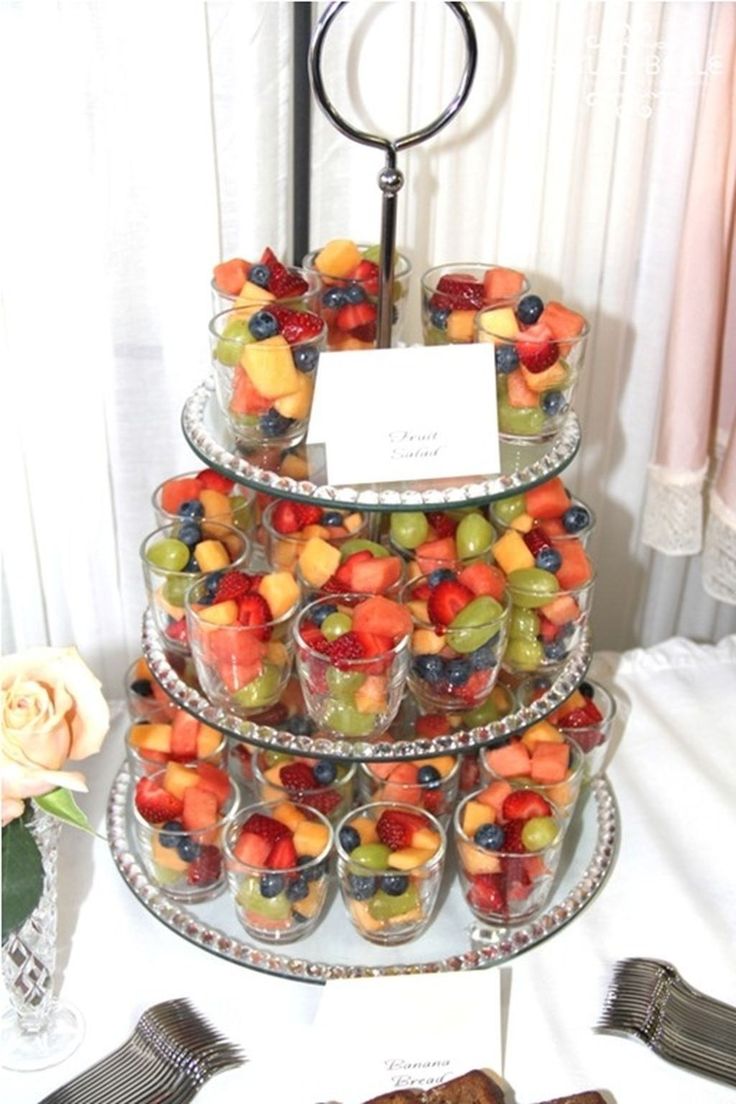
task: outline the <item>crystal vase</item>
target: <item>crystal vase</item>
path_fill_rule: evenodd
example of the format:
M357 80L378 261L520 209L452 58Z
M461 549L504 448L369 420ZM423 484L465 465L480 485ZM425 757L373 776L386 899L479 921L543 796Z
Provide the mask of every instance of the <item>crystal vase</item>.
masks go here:
M44 869L43 891L36 908L20 927L10 935L2 949L2 965L5 988L11 1006L0 1019L2 1066L17 1070L39 1070L55 1064L70 1056L82 1040L84 1029L81 1014L70 1005L60 1003L54 996L57 928L57 874L60 821L36 807L28 826L39 849Z

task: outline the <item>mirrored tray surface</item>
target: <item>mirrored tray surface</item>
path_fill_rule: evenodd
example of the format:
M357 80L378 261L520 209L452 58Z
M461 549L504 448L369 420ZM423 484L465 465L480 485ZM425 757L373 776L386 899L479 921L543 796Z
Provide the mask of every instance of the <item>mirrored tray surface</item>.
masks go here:
M130 775L124 764L113 783L107 810L107 836L112 856L126 884L143 905L166 926L190 942L234 963L283 977L318 983L337 978L477 969L502 963L535 947L576 918L602 888L615 860L620 832L618 811L612 788L605 776L594 781L584 793L567 833L558 876L548 907L535 919L514 927L490 928L474 920L465 903L450 859L441 891L439 910L427 931L416 941L396 947L380 947L362 940L351 926L339 897L333 896L323 921L308 937L283 947L256 942L239 924L227 892L210 902L186 907L172 900L151 882L140 861L132 823Z
M276 447L245 456L240 453L235 439L216 402L213 379L206 379L187 399L182 412L183 433L189 445L204 463L229 477L265 493L302 500L325 502L348 508L358 505L365 510L394 510L441 509L445 507L481 504L514 494L554 477L567 467L578 451L581 435L577 416L571 411L561 431L554 437L542 442L528 442L521 438L501 440L501 473L481 474L472 478L409 484L400 483L364 485L358 488L329 486L325 481L324 449L320 446L297 446L284 473L282 453Z
M346 760L373 761L384 759L410 759L471 751L507 741L512 734L541 720L565 700L584 678L590 661L590 640L587 634L556 673L549 689L530 705L522 707L487 725L433 738L399 739L387 740L383 735L374 741L331 738L326 735L298 736L247 720L210 703L199 690L186 683L172 664L171 655L164 650L151 611L147 610L143 617L142 650L154 677L176 703L208 725L232 737L261 747Z

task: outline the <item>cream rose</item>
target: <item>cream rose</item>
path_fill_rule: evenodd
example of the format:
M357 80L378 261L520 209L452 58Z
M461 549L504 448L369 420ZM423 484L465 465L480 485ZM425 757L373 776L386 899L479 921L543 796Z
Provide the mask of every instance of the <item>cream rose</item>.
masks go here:
M98 752L109 727L109 710L101 691L100 683L85 664L75 648L38 647L22 653L0 658L0 775L2 783L2 824L21 814L23 800L49 792L58 787L79 791L87 791L82 772L61 770L68 759L80 760Z

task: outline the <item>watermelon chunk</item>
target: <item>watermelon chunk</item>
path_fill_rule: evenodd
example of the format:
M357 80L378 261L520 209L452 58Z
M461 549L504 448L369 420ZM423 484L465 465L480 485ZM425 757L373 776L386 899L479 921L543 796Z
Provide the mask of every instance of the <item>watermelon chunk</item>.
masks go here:
M538 486L524 492L524 499L526 512L536 519L560 518L571 505L571 499L559 477L555 477Z
M556 574L561 588L567 590L575 589L591 580L593 576L593 567L581 542L575 539L565 541L559 541L554 545L562 558L562 563Z
M198 784L185 789L183 797L182 825L189 832L195 832L212 827L217 821L219 817L218 800L214 793L204 789L202 785Z
M540 406L540 396L528 387L521 369L517 368L506 376L509 404L515 408L533 408Z
M199 778L198 786L214 795L220 809L225 804L231 794L231 785L227 773L223 770L210 763L201 762L196 765Z
M367 599L356 607L353 616L352 628L354 632L367 633L390 638L397 641L402 637L410 634L413 627L411 615L408 610L391 600L379 595Z
M561 782L565 780L568 771L570 750L568 744L564 743L540 742L535 745L531 758L530 771L532 780L544 784Z
M506 778L529 775L530 766L530 755L524 744L519 741L512 741L507 745L487 751L486 760L488 766L494 773Z
M449 536L430 541L426 541L419 545L415 552L415 558L422 574L427 574L436 568L443 567L452 567L457 559L457 550L454 537Z
M498 601L502 600L506 585L506 579L504 573L497 567L480 562L477 562L466 567L460 572L458 578L461 583L466 586L477 596L483 595L492 597Z
M174 716L171 728L171 754L173 758L182 761L197 759L197 744L199 728L199 721L183 710L178 710Z
M196 478L169 479L164 485L161 494L161 507L166 513L176 515L182 503L189 500L198 499L201 487Z

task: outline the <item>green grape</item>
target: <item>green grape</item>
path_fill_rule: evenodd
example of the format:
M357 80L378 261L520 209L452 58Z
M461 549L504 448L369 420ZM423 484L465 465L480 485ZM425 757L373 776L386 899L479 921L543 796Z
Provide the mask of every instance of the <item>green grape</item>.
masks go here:
M498 409L500 431L506 433L519 436L535 436L542 432L546 423L546 416L540 407L514 407L507 403L499 402Z
M166 571L178 572L183 570L189 561L190 551L187 545L183 542L173 538L164 538L155 542L146 552L146 558L149 563L156 567Z
M362 538L354 538L347 541L340 547L341 559L344 560L354 553L366 550L371 552L374 557L386 557L390 554L386 548L374 541Z
M242 355L242 346L255 340L248 327L248 318L231 318L227 324L216 347L215 354L216 359L225 366L234 367L239 361Z
M233 694L233 700L243 707L248 709L261 708L273 703L278 697L281 685L281 668L272 663L265 662L260 675Z
M329 700L325 703L323 715L323 724L328 727L346 736L357 738L371 735L375 726L377 714L371 713L361 713L348 704L334 700Z
M535 609L548 604L551 599L559 590L559 584L555 575L540 568L526 568L514 570L508 574L508 585L514 605L526 609Z
M424 333L424 344L428 346L436 346L449 344L449 340L446 335L445 331L439 329L433 326L429 326Z
M552 844L558 835L558 828L553 817L549 816L539 816L528 819L523 826L521 837L525 848L529 851L540 851Z
M191 575L182 576L172 576L166 579L163 589L163 597L169 604L175 607L183 607L185 596L188 590L193 584L195 580L195 576Z
M248 911L271 920L283 920L288 918L291 912L291 905L284 892L270 898L263 897L260 891L259 880L255 878L248 878L242 884L236 896L236 903Z
M374 842L360 845L350 852L350 859L361 866L374 870L384 870L388 868L388 860L391 850L386 844Z
M270 750L263 751L264 760L268 769L281 763L291 762L292 756L285 752Z
M352 624L352 620L346 613L336 612L328 615L322 623L321 627L323 634L327 640L332 641L343 635L350 630Z
M540 624L538 615L531 609L523 609L513 605L511 612L509 626L509 636L512 638L519 638L529 640L536 640L540 630Z
M504 655L504 660L520 671L532 671L537 669L543 660L544 654L542 644L535 640L528 640L520 638L509 639Z
M420 899L416 885L411 885L402 895L392 896L380 890L368 901L368 910L373 918L380 921L391 920L403 915L415 912L420 907Z
M517 517L525 512L525 501L523 495L517 495L496 501L493 505L493 512L503 524L508 525Z
M330 666L326 670L326 680L332 696L339 701L353 703L355 693L365 681L365 675L359 672L342 671L335 667Z
M462 610L458 613L448 627L445 638L448 645L458 653L465 654L472 652L483 646L499 631L503 610L500 604L490 596L480 596L475 598Z
M380 266L380 244L376 244L367 247L362 253L362 258L375 264ZM398 250L394 249L393 256L393 266L395 269L398 259Z
M489 521L479 513L472 513L465 516L460 522L456 531L455 536L458 558L463 559L478 555L488 549L494 538L494 531Z
M235 494L230 496L230 501L232 513L233 523L237 528L244 532L248 531L253 526L253 510L252 503L248 501L244 496Z
M473 709L462 714L462 723L469 728L473 728L483 726L494 722L499 719L499 711L497 706L491 697L490 697Z
M260 416L257 414L237 414L231 411L229 415L233 424L242 429L253 428L259 424Z
M182 871L172 869L153 862L152 865L156 882L162 886L174 884L181 878Z
M390 517L390 534L395 543L403 548L413 550L427 540L429 527L425 514L418 512L393 512Z

